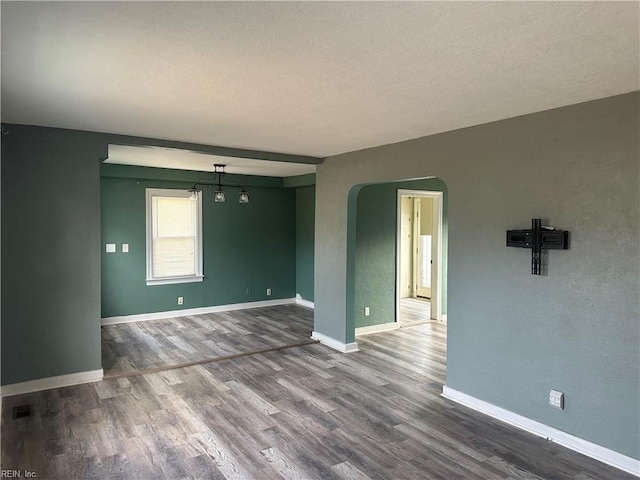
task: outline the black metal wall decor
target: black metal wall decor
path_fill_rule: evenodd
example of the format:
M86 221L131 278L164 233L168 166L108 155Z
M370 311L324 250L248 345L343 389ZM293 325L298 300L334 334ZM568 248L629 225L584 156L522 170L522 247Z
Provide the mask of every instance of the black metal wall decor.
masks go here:
M532 226L531 230L507 230L506 245L511 247L528 248L532 249L531 262L531 274L536 275L541 275L541 254L543 249L568 249L568 231L563 230L547 226L542 226L541 219L532 219Z

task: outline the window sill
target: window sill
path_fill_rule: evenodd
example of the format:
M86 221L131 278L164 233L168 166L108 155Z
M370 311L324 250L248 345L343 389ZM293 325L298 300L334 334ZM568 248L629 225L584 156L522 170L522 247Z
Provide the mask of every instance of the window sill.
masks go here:
M187 283L202 282L205 276L202 275L175 277L160 278L152 279L146 279L146 286L157 285L161 285L174 284Z

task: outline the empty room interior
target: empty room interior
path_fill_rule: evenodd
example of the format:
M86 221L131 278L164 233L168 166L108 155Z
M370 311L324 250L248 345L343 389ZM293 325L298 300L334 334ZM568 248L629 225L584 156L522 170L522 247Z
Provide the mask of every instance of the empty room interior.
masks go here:
M630 479L640 477L640 2L1 2L1 118L0 477L79 479Z

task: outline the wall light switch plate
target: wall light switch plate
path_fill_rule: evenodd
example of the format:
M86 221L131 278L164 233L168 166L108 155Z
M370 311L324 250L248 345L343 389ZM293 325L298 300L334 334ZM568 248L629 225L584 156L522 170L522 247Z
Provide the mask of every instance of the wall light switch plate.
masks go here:
M564 395L561 391L551 390L549 394L549 405L555 408L562 409L564 409Z
M106 253L115 253L116 251L116 244L106 244Z
M128 253L129 251L129 244L128 244L124 243L126 244L122 244L122 252L124 253Z

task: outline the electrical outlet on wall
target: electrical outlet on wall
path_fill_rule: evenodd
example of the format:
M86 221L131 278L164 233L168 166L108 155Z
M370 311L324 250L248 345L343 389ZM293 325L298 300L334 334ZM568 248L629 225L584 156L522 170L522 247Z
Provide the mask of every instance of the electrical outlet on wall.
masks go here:
M182 296L178 296L180 297L177 297L177 304L179 305L183 305L184 301L184 298Z
M369 308L368 306L364 308L364 315L366 316L370 316L370 306Z
M549 394L549 405L555 408L562 409L564 409L564 395L561 391L551 390Z
M267 288L266 291L266 295L269 296L272 294L272 290L271 288Z

